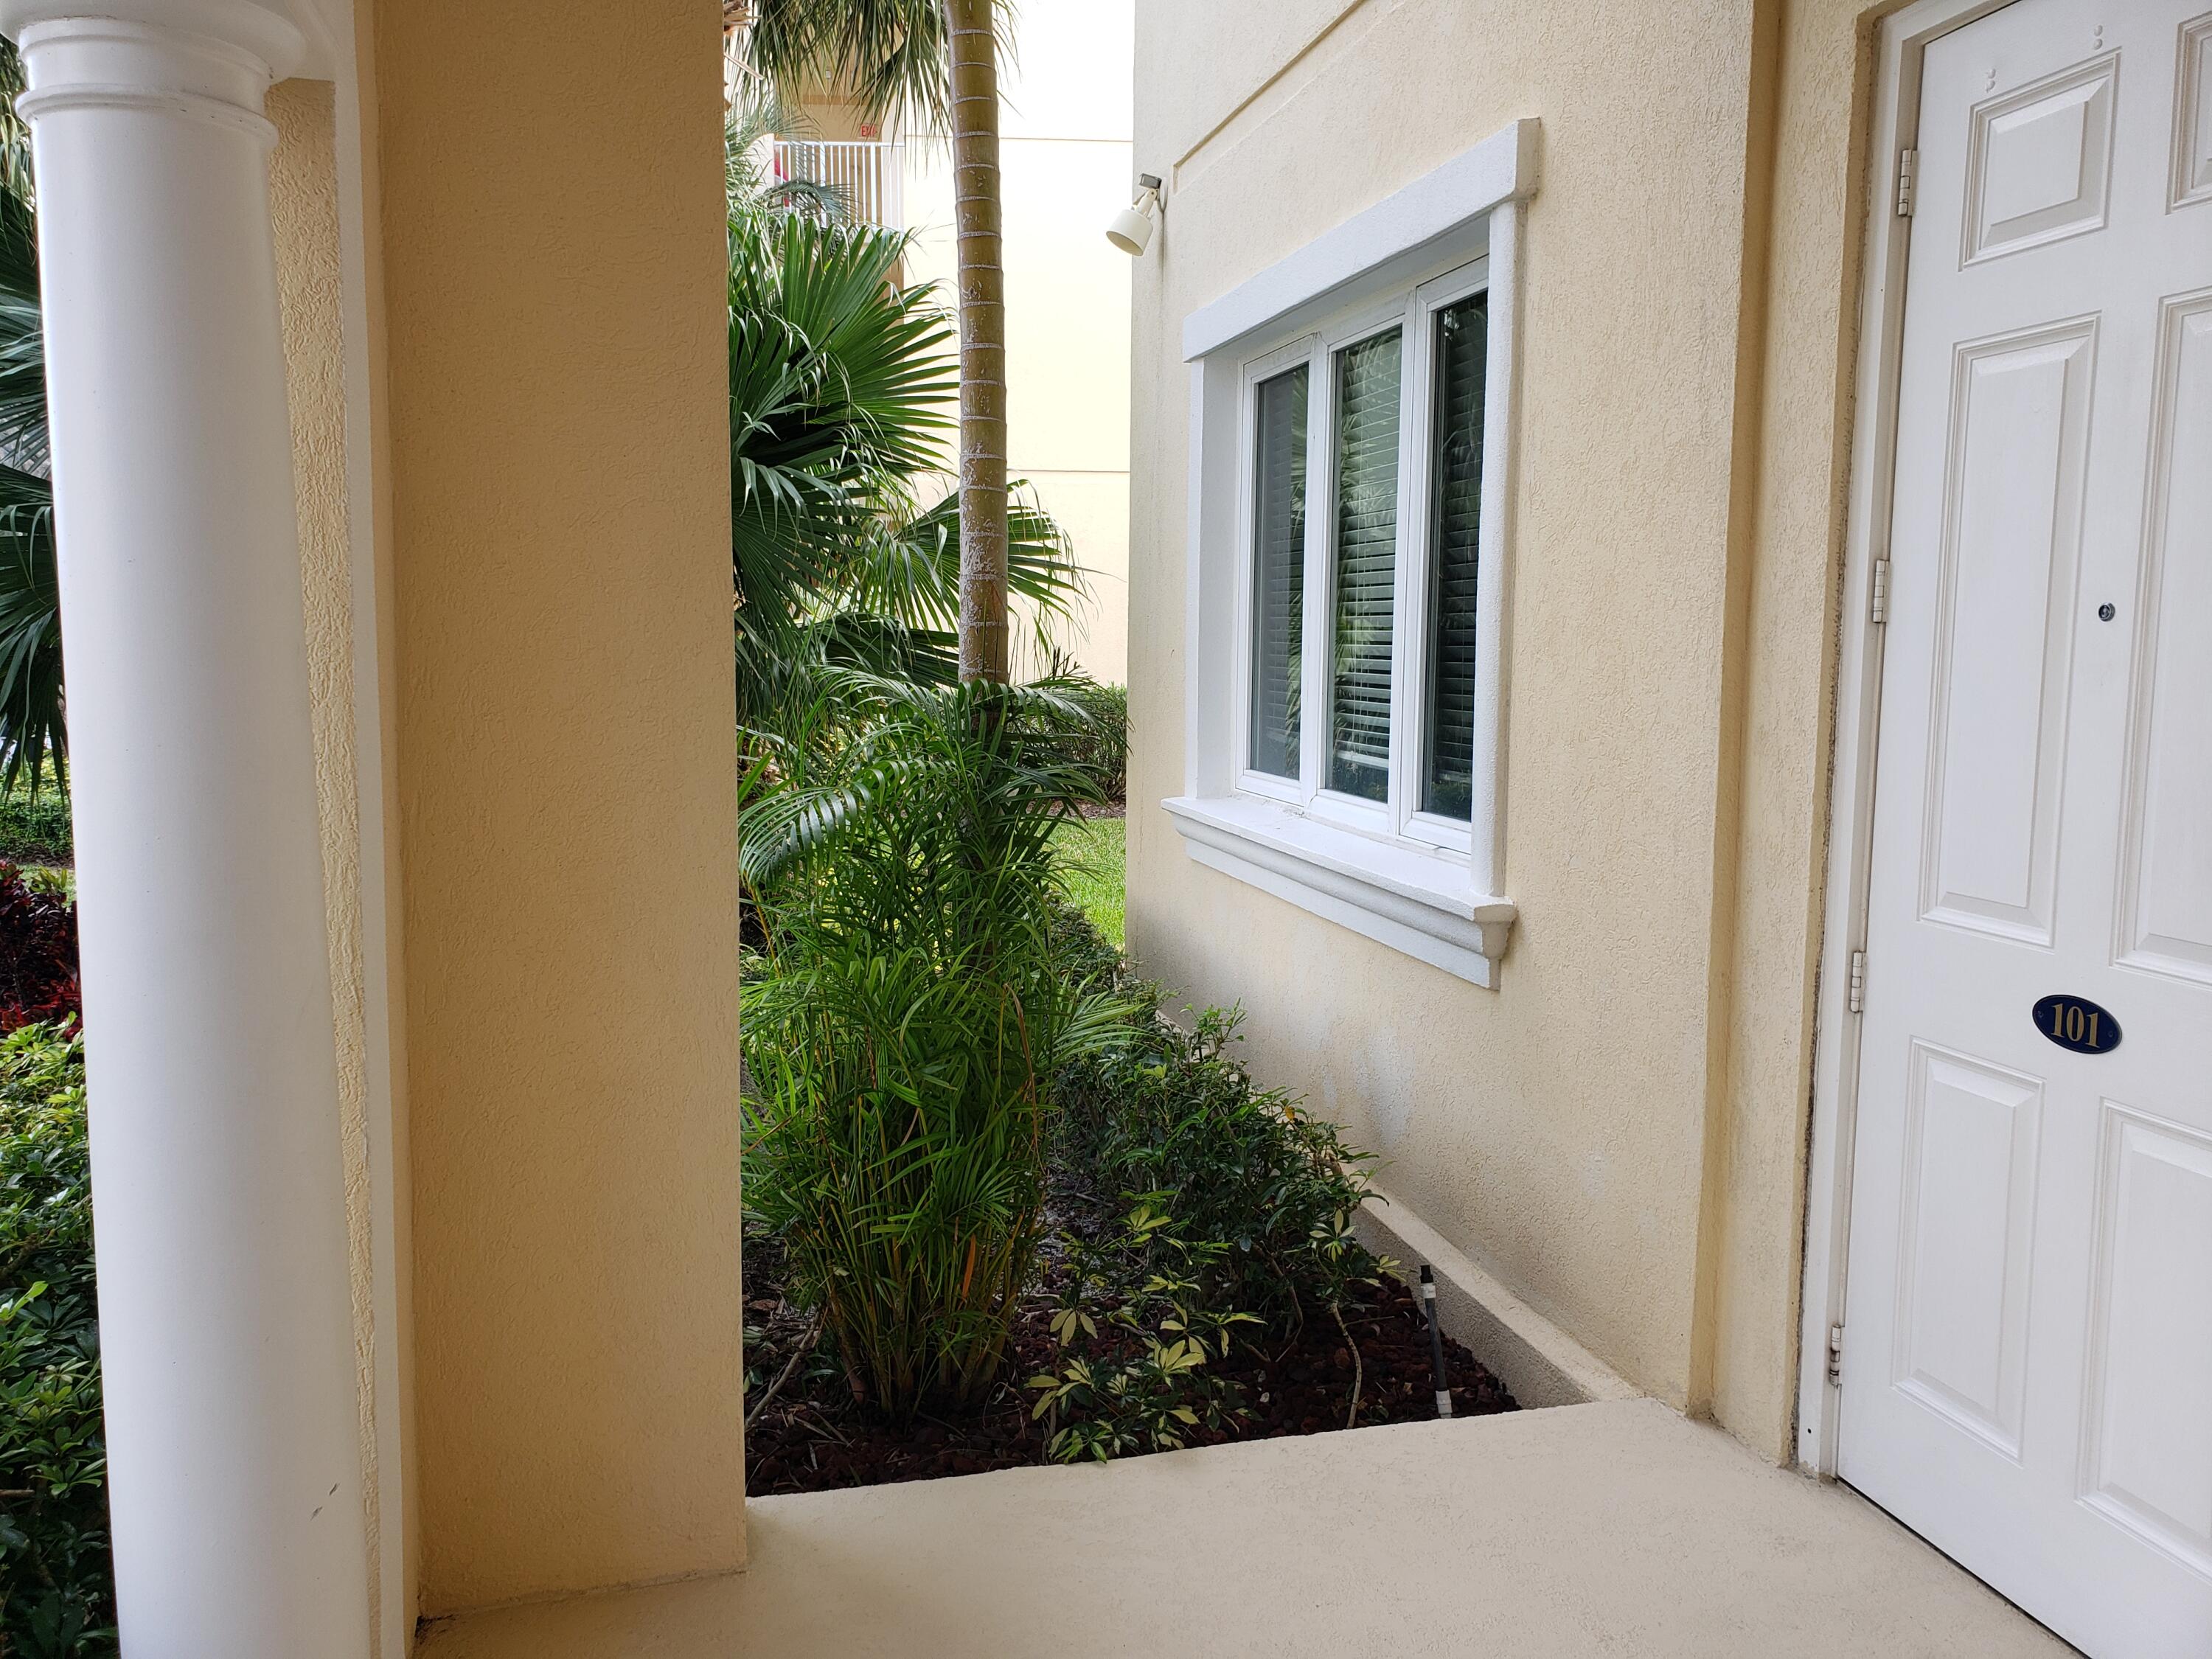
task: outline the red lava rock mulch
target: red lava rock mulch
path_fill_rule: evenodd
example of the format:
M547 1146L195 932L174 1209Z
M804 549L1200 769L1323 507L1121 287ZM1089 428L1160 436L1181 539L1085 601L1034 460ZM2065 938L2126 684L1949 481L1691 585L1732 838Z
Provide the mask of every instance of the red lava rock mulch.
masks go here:
M1030 1418L1035 1396L1020 1381L1054 1366L1058 1351L1048 1330L1048 1301L1032 1296L1017 1320L1009 1376L981 1407L926 1409L905 1428L858 1404L824 1347L803 1362L746 1431L747 1492L753 1495L845 1488L1045 1464L1046 1425ZM1286 1347L1272 1330L1261 1339L1267 1352L1237 1349L1214 1370L1240 1383L1248 1415L1226 1431L1192 1431L1191 1445L1310 1434L1344 1428L1353 1383L1353 1357L1325 1310L1310 1318ZM1406 1286L1387 1276L1365 1306L1345 1310L1364 1370L1358 1425L1431 1419L1435 1415L1428 1339L1419 1302ZM781 1370L811 1322L781 1297L779 1252L770 1241L747 1238L745 1267L750 1365L763 1389ZM1446 1362L1456 1416L1482 1415L1517 1409L1510 1394L1465 1348L1445 1338Z

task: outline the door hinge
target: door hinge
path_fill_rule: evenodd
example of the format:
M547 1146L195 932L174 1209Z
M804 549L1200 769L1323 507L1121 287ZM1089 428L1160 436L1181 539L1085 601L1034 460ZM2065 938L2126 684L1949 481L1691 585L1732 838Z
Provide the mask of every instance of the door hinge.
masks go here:
M1887 557L1876 559L1873 570L1870 611L1870 623L1878 626L1886 623L1890 562Z
M1899 153L1896 190L1896 216L1902 217L1911 217L1913 214L1917 160L1917 149L1905 149Z
M1853 951L1850 957L1848 991L1848 1011L1854 1014L1863 1013L1866 953L1863 950Z
M1826 1374L1829 1383L1832 1386L1840 1386L1840 1371L1843 1352L1844 1325L1839 1322L1832 1324L1828 1334Z

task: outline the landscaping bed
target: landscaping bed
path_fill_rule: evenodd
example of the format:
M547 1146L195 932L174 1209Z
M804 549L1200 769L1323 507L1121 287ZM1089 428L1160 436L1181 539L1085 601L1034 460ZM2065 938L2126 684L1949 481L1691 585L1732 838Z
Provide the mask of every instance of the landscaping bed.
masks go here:
M924 1410L903 1425L857 1402L836 1360L817 1344L746 1428L747 1491L751 1495L830 1490L984 1472L1048 1463L1047 1437L1033 1413L1037 1395L1022 1380L1054 1366L1060 1349L1049 1329L1053 1291L1066 1269L1049 1264L1042 1292L1027 1299L1014 1320L1009 1374L979 1408ZM1291 1334L1279 1348L1235 1346L1214 1371L1237 1389L1248 1414L1218 1428L1194 1428L1187 1443L1200 1445L1323 1432L1345 1428L1354 1388L1354 1357L1326 1316ZM1404 1284L1387 1276L1344 1316L1362 1368L1357 1426L1431 1419L1436 1415L1428 1340L1419 1303ZM748 1398L754 1401L807 1341L812 1317L784 1298L782 1251L773 1238L757 1235L746 1240ZM1455 1416L1483 1415L1516 1409L1511 1395L1463 1346L1446 1337L1443 1345Z
M1136 974L1084 903L1083 877L1113 792L1099 757L1098 721L1063 685L918 687L848 674L839 735L775 746L741 818L741 859L760 927L745 956L743 1014L749 1490L769 1493L1115 1457L1435 1415L1429 1336L1413 1299L1353 1231L1374 1159L1291 1093L1257 1085L1241 1061L1237 1008L1188 1008ZM1503 1388L1455 1344L1448 1383L1468 1413L1513 1408Z

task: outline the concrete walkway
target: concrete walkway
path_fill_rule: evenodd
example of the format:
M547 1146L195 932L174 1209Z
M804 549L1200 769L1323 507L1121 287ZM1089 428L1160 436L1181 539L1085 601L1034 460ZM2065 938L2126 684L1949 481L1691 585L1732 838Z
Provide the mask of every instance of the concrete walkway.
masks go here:
M1024 1470L851 1492L764 1498L751 1504L752 1566L740 1575L477 1615L432 1627L422 1659L1087 1659L1091 1656L1565 1656L1912 1658L2057 1659L2074 1652L1856 1496L1765 1465L1718 1431L1689 1423L1654 1401L1584 1404L1489 1419L1399 1425L1128 1460L1106 1468Z

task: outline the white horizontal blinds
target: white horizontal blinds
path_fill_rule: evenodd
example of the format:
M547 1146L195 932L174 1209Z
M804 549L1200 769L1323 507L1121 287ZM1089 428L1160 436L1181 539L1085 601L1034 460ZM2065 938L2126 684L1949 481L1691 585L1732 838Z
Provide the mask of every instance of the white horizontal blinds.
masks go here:
M1380 802L1388 797L1397 497L1401 336L1395 328L1336 353L1335 479L1331 698L1327 783L1330 789Z
M1300 677L1304 615L1308 371L1304 364L1261 383L1257 390L1253 638L1250 698L1249 766L1255 770L1292 780L1298 776L1300 745Z
M1435 404L1431 437L1431 567L1432 584L1427 696L1426 747L1422 781L1422 809L1440 816L1466 820L1471 816L1476 654L1478 550L1487 331L1486 295L1479 294L1440 310L1434 319Z

